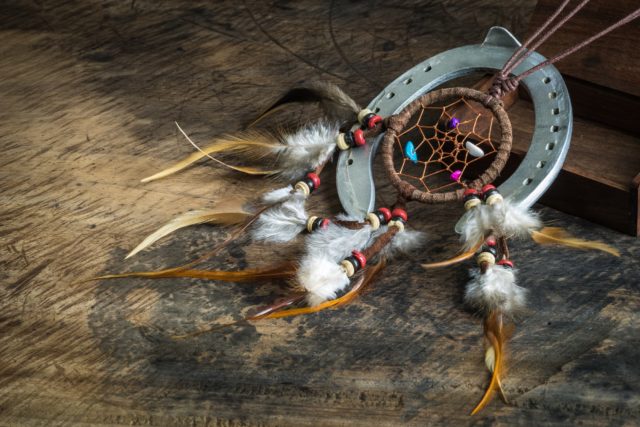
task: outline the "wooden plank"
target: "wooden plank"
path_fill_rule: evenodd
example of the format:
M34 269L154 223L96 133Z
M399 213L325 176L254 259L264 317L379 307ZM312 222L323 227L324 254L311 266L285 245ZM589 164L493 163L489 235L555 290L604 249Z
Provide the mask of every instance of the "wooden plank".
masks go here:
M582 237L609 241L624 253L621 259L519 243L513 247L521 284L530 290L530 313L520 319L509 347L509 372L504 384L512 406L495 402L476 419L467 415L486 385L480 320L461 305L467 266L425 273L418 264L454 254L460 244L451 229L460 214L460 206L410 207L411 225L429 232L429 247L389 265L371 292L346 308L298 319L265 322L180 342L169 336L239 316L241 312L287 292L282 283L234 285L193 280L80 282L97 274L173 266L203 254L224 237L224 232L206 225L183 231L127 262L122 257L152 230L187 209L210 207L230 196L250 197L275 185L270 181L247 179L204 162L169 179L143 185L138 181L193 150L176 131L172 121L178 120L199 144L220 132L233 131L292 84L322 78L337 82L363 104L384 84L415 63L444 49L481 40L487 27L498 23L523 33L535 2L527 0L508 5L498 1L361 3L275 2L101 2L57 1L40 3L4 2L0 7L0 148L0 425L320 426L325 425L499 425L635 425L640 415L637 329L640 325L638 241L544 207L543 218ZM241 268L299 255L300 241L287 247L254 245L241 240L206 265ZM337 212L330 174L315 199L317 212ZM376 173L383 203L393 199L378 166Z

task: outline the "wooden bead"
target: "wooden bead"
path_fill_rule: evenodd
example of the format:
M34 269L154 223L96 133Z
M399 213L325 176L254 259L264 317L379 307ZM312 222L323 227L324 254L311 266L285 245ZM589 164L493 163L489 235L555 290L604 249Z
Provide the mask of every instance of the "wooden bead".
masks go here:
M346 142L344 133L340 133L337 138L336 140L336 144L339 149L343 151L349 150L350 148L349 144Z
M495 256L489 252L481 252L478 256L477 258L477 262L479 266L480 266L485 263L489 264L490 265L494 265L495 263Z
M379 229L380 225L380 220L376 214L374 213L368 213L367 216L367 220L370 224L372 230L376 230Z
M374 112L369 109L364 109L359 112L357 117L360 124L365 125L365 119L368 115L373 114L373 113Z
M402 220L393 220L388 223L389 227L395 227L399 229L399 232L403 232L405 228L404 223Z
M487 205L493 205L495 204L503 201L503 197L500 193L496 192L487 197L486 202Z
M314 222L319 218L316 216L313 216L309 217L306 224L306 228L309 233L312 233L314 230Z
M365 256L359 251L356 250L352 251L352 257L356 260L358 264L357 268L358 270L362 269L366 266L367 260Z
M464 204L464 207L466 211L468 211L476 207L482 203L480 199L476 197L475 198L471 198L467 200Z
M295 190L300 192L304 194L306 198L310 193L310 189L309 187L305 182L301 181L300 181L295 184Z
M353 264L349 261L344 259L341 263L342 268L344 269L347 276L348 277L352 277L355 273L355 268Z

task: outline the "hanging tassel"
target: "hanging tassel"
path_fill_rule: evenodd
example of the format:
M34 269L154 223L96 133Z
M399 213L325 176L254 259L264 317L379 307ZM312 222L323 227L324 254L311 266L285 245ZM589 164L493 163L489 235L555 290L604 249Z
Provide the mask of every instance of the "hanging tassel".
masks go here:
M269 175L286 180L300 178L307 170L313 170L328 160L334 152L336 147L336 140L339 133L339 125L324 121L320 121L306 126L291 134L286 134L261 131L246 131L233 135L222 136L212 144L204 148L198 147L177 124L179 130L198 151L172 166L152 176L142 179L142 182L148 182L165 177L181 170L201 159L207 157L215 161L238 171L251 174ZM247 165L235 166L233 162L254 163L254 166ZM211 157L214 153L218 157Z
M331 83L325 82L313 82L307 86L294 88L288 91L250 123L247 127L253 126L264 119L291 103L318 103L329 120L341 123L346 122L351 123L355 121L360 108L357 103L337 86Z
M565 246L578 249L589 250L597 250L608 253L619 258L620 254L618 250L604 243L597 241L590 241L577 238L572 236L564 229L557 227L546 227L538 231L533 231L531 235L534 241L539 244L552 244Z

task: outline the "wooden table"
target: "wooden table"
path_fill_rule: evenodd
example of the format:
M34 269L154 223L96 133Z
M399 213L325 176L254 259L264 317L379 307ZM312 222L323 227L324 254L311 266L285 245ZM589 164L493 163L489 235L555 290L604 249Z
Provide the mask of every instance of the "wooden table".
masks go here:
M344 309L287 320L266 321L180 342L168 336L232 318L285 292L277 285L237 285L190 280L124 280L86 284L79 281L104 273L175 265L197 257L225 236L219 229L202 225L180 232L127 262L122 257L148 233L184 210L212 206L231 193L246 197L272 184L231 174L205 162L167 179L143 185L138 181L192 151L173 126L179 121L197 142L204 142L219 132L235 130L290 85L317 79L333 80L364 104L403 69L446 48L481 41L487 28L498 23L524 35L535 1L523 0L506 7L498 0L443 2L253 2L194 2L134 0L127 2L67 1L9 1L0 6L0 202L0 425L192 425L241 426L272 425L530 425L534 424L637 425L640 417L640 314L640 244L637 240L542 207L543 220L568 228L575 235L607 241L622 250L622 258L519 243L514 248L521 284L530 289L530 312L520 320L510 345L509 372L504 382L511 406L496 401L476 418L467 415L486 387L480 320L461 305L467 267L424 272L418 264L452 255L459 245L452 229L460 207L411 208L412 224L431 235L428 249L389 266L370 292ZM275 248L240 241L212 260L210 266L234 268L259 265L267 259L296 256L298 245ZM330 182L316 197L327 209L337 209ZM390 191L378 175L383 200Z

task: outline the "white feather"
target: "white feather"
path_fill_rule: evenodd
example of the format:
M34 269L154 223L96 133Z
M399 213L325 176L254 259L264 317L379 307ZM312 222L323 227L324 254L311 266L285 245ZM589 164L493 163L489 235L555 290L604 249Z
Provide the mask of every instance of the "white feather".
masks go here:
M290 195L288 199L271 207L262 213L257 219L252 229L252 236L256 241L285 242L290 241L303 231L306 225L307 218L307 214L305 210L305 195L301 193L297 192Z
M529 209L510 199L506 199L488 207L491 212L492 221L494 230L498 236L503 236L509 238L518 237L520 238L529 236L533 230L541 228L542 224L538 215Z
M542 227L542 223L536 213L512 200L507 199L489 206L483 204L476 207L465 213L462 219L461 238L464 244L464 250L469 250L491 233L499 237L513 238L516 237L520 238L528 236L532 231Z
M314 306L331 299L335 299L338 292L346 288L350 281L342 267L335 260L325 257L308 254L301 261L297 274L298 283L308 292L307 297L307 301L310 306Z
M479 205L466 212L462 219L463 223L461 231L461 240L464 245L463 250L467 251L471 249L479 242L483 241L486 236L493 227L492 218L491 213L486 205Z
M306 253L310 255L330 259L339 262L351 255L352 250L361 250L368 244L371 234L371 226L365 225L359 229L350 229L331 222L326 229L319 230L308 236L306 240Z
M285 135L283 139L285 146L279 153L278 163L286 166L281 173L282 177L293 179L298 179L306 173L314 169L324 162L332 155L336 148L336 139L339 133L339 125L335 123L329 123L325 121L321 121L305 126L293 134Z
M267 204L273 204L282 202L290 197L293 189L293 185L288 185L287 187L281 188L265 193L262 197L262 201Z
M391 241L382 251L382 255L387 258L395 257L400 254L410 255L410 252L420 248L424 246L426 242L426 233L420 231L405 229L404 231L396 234ZM377 231L381 230L386 231L389 227L382 227Z
M514 314L524 308L526 301L526 289L517 285L515 279L515 273L511 268L495 265L488 268L484 275L477 269L471 272L472 280L468 283L465 295L465 302L475 308L488 313L495 310L499 310L508 315Z

